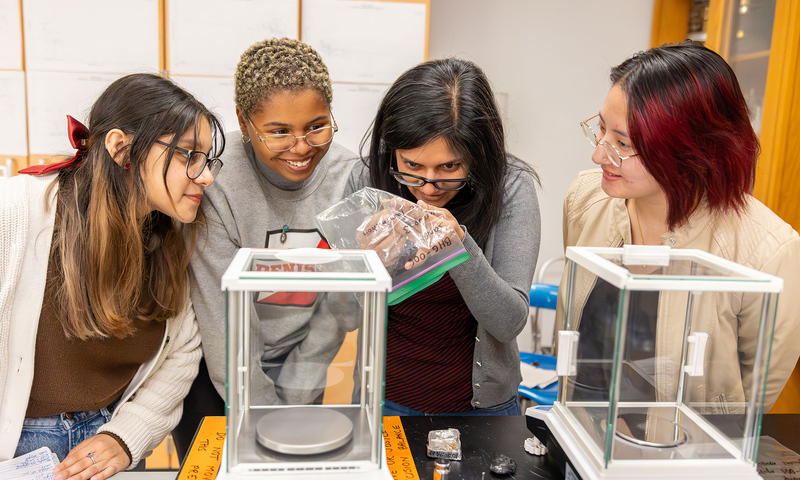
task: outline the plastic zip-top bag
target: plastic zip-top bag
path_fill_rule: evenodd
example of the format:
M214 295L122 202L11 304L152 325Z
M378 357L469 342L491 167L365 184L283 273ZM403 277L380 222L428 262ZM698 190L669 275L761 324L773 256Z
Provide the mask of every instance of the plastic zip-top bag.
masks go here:
M467 260L469 256L454 229L443 223L444 215L434 210L428 210L403 198L377 189L366 187L352 194L316 216L317 222L332 249L368 249L375 250L392 278L393 289L387 297L389 305L394 305L435 283L451 268Z

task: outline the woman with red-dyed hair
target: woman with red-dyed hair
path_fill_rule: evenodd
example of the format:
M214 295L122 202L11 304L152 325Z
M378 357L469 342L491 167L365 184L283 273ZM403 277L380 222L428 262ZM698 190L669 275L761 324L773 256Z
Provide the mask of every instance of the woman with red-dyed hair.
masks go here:
M618 247L624 244L653 245L698 249L784 279L784 291L778 304L765 404L766 410L774 403L800 356L800 270L800 236L751 194L760 142L750 123L747 107L733 70L719 55L697 43L683 42L639 52L611 70L611 88L598 114L580 124L593 149L592 160L601 168L582 172L573 182L564 201L564 245ZM703 384L693 387L689 398L725 412L749 398L760 311L750 306L746 295L708 296L698 300L715 304L699 306L712 313L706 318L696 319L692 329L709 332ZM685 315L685 309L661 306L658 292L644 292L631 302L631 314L638 316L637 326L629 330L629 352L655 352L657 358L647 375L669 379L656 387L628 379L627 390L636 399L667 396L680 369L670 367L670 360L684 345L665 336L673 316ZM585 297L579 328L584 358L610 358L607 351L615 342L609 341L607 306L601 302L606 283L599 280ZM587 378L588 391L602 391L605 386ZM596 372L601 379L609 372ZM643 273L654 269L642 266ZM559 304L559 319L564 306Z

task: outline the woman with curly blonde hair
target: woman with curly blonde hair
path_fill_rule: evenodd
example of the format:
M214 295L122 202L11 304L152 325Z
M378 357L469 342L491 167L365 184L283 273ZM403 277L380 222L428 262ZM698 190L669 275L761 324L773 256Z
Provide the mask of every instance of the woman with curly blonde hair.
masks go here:
M280 38L261 41L248 48L242 55L235 74L235 101L239 130L235 135L241 140L226 151L226 168L203 201L208 219L208 238L202 240L206 247L192 260L192 292L202 337L207 376L201 371L190 395L195 413L187 412L185 432L175 434L179 454L183 452L203 415L224 415L225 381L225 300L220 288L220 278L239 248L252 247L288 248L305 247L327 247L327 243L314 224L315 215L342 198L349 173L357 156L333 141L338 128L331 108L332 87L327 68L317 52L310 46L294 39ZM325 370L344 339L344 333L320 314L319 299L282 299L277 296L262 295L254 303L254 309L265 327L261 330L260 363L264 374L251 379L251 386L262 402L302 404L317 402L325 382Z

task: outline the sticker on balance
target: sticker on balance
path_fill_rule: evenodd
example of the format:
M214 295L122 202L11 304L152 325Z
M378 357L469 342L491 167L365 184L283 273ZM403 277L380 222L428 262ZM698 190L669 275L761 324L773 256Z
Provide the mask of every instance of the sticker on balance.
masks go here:
M401 421L399 416L385 416L383 419L383 433L387 467L391 474L394 480L418 480L420 479L409 447Z
M199 427L191 446L178 475L177 480L211 480L217 477L221 463L223 446L226 434L226 416L206 416Z

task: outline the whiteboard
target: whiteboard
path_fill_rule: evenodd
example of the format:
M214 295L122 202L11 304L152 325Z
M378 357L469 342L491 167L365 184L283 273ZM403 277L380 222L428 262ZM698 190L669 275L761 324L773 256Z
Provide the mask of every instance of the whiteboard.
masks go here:
M335 137L336 142L357 153L361 140L373 121L382 98L389 85L368 85L333 83L333 97L332 110L339 129Z
M283 37L298 38L299 12L298 0L169 0L167 17L168 55L167 70L176 75L197 75L232 76L242 53L253 44L270 37Z
M234 94L234 77L199 77L172 75L173 81L188 91L216 115L223 124L223 132L233 131L236 138L226 138L228 142L239 139L239 129L235 111Z
M22 39L20 10L18 1L6 0L0 0L0 70L22 70Z
M302 40L317 50L328 67L333 81L342 82L390 84L405 70L425 60L427 4L398 2L339 0L303 0Z
M28 71L27 76L29 148L31 155L70 155L74 153L68 138L66 115L70 115L88 126L87 121L90 109L96 99L110 83L117 79L117 75L87 73L55 72L44 72ZM36 163L35 158L31 163Z
M4 155L23 156L28 155L26 131L25 86L25 74L21 71L0 71L0 106L2 106L2 115L0 115L0 154Z
M23 0L23 11L26 69L73 72L123 73L147 69L158 69L160 65L159 56L159 17L158 0L74 0L64 1L42 0Z

